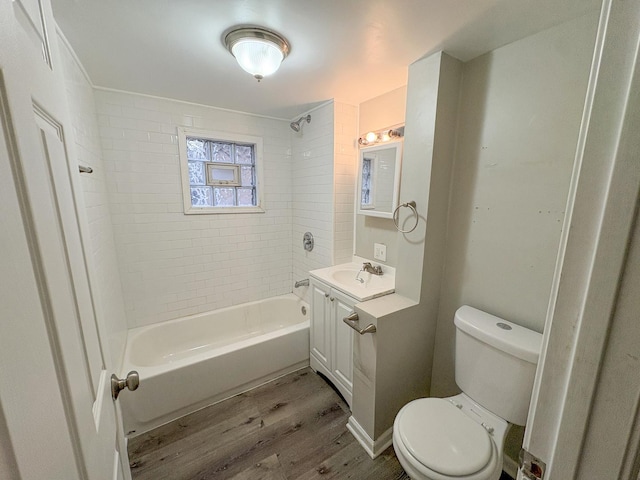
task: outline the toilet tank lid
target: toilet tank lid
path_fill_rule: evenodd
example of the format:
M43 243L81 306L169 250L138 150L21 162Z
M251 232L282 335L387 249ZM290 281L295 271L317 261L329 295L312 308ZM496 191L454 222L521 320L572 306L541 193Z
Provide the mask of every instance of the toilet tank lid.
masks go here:
M457 328L479 340L498 349L530 363L537 364L541 350L542 340L542 334L469 306L462 306L456 311L454 322Z

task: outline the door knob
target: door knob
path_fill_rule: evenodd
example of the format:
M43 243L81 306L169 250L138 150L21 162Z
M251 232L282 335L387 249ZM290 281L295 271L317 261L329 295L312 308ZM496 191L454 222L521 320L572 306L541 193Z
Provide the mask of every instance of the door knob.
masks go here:
M111 391L113 400L117 399L121 390L127 388L131 391L135 391L138 387L140 382L139 375L137 371L130 371L127 375L125 379L120 379L114 374L112 374L111 379Z

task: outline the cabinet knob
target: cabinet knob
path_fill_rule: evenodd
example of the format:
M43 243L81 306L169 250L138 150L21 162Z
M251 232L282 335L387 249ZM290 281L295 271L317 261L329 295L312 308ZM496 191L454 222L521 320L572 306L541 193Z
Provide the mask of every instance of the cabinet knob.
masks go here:
M335 300L334 297L330 297L330 301L334 302L333 301Z
M324 297L325 295L325 298L327 298L329 297L329 293L325 293Z

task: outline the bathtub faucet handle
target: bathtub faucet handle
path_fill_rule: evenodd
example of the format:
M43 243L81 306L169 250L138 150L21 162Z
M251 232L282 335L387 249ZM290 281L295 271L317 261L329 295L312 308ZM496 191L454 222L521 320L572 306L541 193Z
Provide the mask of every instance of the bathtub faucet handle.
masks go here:
M111 391L113 400L116 400L118 398L119 394L124 388L128 388L131 392L138 388L140 382L139 375L137 371L130 371L127 375L125 379L120 379L114 374L112 374L111 379Z

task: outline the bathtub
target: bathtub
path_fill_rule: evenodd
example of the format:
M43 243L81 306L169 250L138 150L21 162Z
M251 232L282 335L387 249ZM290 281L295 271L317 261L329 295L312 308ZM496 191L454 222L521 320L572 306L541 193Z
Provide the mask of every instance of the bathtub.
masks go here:
M124 391L119 397L125 430L130 435L136 435L283 375L309 365L309 306L293 294L289 294L129 330L121 376L134 369L139 372L141 386L134 392Z

